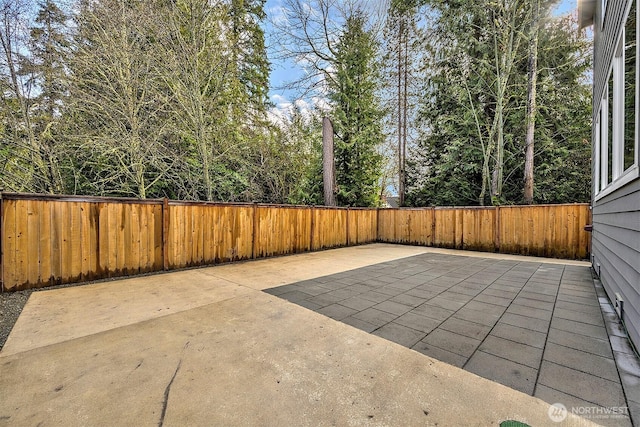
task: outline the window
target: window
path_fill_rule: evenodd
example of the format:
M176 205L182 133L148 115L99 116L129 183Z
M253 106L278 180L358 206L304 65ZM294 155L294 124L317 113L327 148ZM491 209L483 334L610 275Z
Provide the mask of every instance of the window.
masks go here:
M593 144L595 152L594 155L595 160L593 165L594 169L593 176L594 190L595 194L598 194L601 187L600 182L600 161L599 163L601 147L600 149L601 140L601 136L600 123L601 114L600 113L596 119L594 130L594 139Z
M637 52L637 19L636 2L634 1L631 7L624 31L625 36L624 55L624 129L623 158L622 164L624 172L632 167L636 162L635 158L636 148L636 119L637 107L636 90L637 74L636 70Z
M599 112L594 129L594 190L597 198L602 197L629 182L639 176L638 157L639 148L638 143L638 75L636 67L638 58L637 27L637 1L633 1L630 6L625 24L621 31L604 89Z
M619 101L619 97L614 84L614 75L618 75L619 69L618 64L621 57L616 54L614 58L613 68L609 76L607 87L607 123L608 129L606 142L607 146L605 151L607 164L605 169L606 175L603 184L604 187L613 181L613 156L614 144L613 146L614 135L617 129L614 122L617 117L614 113L617 106L615 101ZM616 82L619 80L615 78Z

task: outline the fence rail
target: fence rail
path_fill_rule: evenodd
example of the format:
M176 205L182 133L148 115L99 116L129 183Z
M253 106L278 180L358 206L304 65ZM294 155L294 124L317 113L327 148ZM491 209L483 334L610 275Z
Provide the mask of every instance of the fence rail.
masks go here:
M0 266L2 290L17 290L218 263L288 254L375 242L385 242L576 259L587 258L590 248L590 235L582 229L589 221L589 206L585 204L476 208L432 208L410 209L340 208L251 204L230 204L111 198L31 195L5 193L0 196Z

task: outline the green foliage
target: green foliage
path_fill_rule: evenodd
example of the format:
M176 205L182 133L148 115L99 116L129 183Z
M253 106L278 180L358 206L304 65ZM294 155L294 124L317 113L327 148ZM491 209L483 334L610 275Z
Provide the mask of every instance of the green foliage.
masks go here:
M349 206L376 206L379 202L382 158L378 151L384 139L382 131L382 113L377 96L378 80L376 59L377 49L376 42L371 34L365 30L365 19L361 12L347 18L346 26L337 46L335 79L330 86L330 98L333 104L332 118L336 135L335 152L337 192L336 202L340 205Z
M323 204L321 116L328 113L334 122L337 202L346 206L375 206L395 173L395 136L409 134L408 181L407 203L417 205L461 205L522 202L522 188L526 86L526 43L509 43L509 37L522 38L528 17L527 2L390 0L384 52L380 52L375 23L352 3L315 0L316 10L305 8L301 2L289 0L291 24L281 28L280 40L289 46L288 56L309 64L302 93L313 92L328 102L328 109L309 111L295 108L282 120L272 120L268 98L270 67L263 28L265 0L79 0L72 10L65 11L56 0L42 0L33 9L26 0L12 0L2 11L3 58L0 62L0 190L185 199L310 204ZM589 47L570 19L546 19L540 33L535 165L535 201L546 203L589 200L589 128L590 114L589 85L584 82L589 65ZM500 170L500 192L488 191L492 171ZM380 106L391 90L398 95L386 110ZM395 130L385 143L385 127ZM401 113L398 105L407 103L407 113ZM397 82L404 75L406 89ZM551 2L541 2L548 11Z
M419 119L421 132L417 147L412 151L408 169L410 190L407 202L413 205L441 205L510 204L523 202L523 190L526 86L527 82L527 44L522 42L513 53L513 70L509 75L500 99L496 65L501 57L495 53L497 34L489 21L499 15L492 4L484 2L431 2L435 24L433 37L428 40L426 46L430 56L426 64L423 102ZM571 17L551 18L548 13L551 2L542 3L548 9L539 34L538 69L538 108L535 133L535 203L554 203L588 201L590 176L590 87L585 77L589 69L590 46ZM485 193L487 171L490 179L495 179L497 169L489 168L483 173L483 167L499 162L497 148L492 149L498 130L501 122L502 165L503 189L496 194ZM522 19L518 20L524 31L527 18L526 9L522 9Z

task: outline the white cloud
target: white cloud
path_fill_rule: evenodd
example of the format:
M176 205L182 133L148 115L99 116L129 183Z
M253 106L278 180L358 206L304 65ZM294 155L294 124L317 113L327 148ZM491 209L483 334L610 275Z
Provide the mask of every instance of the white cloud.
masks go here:
M288 22L287 13L287 9L283 6L281 4L277 4L267 9L267 13L273 23L277 25L285 24Z
M270 98L273 104L276 104L269 110L269 118L274 124L282 125L288 122L293 113L297 109L305 119L310 119L313 112L319 112L328 111L330 107L328 100L326 98L317 96L309 99L296 99L292 101L280 94L273 94Z

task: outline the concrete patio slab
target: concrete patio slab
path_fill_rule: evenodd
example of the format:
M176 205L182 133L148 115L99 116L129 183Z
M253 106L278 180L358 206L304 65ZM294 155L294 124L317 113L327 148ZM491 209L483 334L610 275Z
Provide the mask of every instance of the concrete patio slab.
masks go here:
M210 267L186 270L164 274L115 280L83 286L35 292L31 295L0 354L7 355L61 342L160 317L245 294L252 289L260 290L317 277L347 271L364 266L423 253L426 248L408 246L386 245L379 247L368 245L338 250L338 255L333 251L325 251Z
M422 340L413 345L417 352L389 340L394 339L408 345L425 332L395 321L415 310L423 310L412 317L404 317L404 323L416 322L428 312L425 302L399 315L402 298L380 308L342 306L354 312L340 322L304 307L305 302L318 310L339 303L318 297L353 286L362 293L339 292L333 295L354 302L358 295L375 293L379 286L366 286L368 281L391 273L396 281L378 280L380 288L408 279L413 288L396 287L399 296L435 278L443 291L483 272L487 288L498 280L510 287L503 270L514 271L515 288L528 286L525 277L541 269L532 265L514 268L527 259L472 256L459 257L443 251L392 245L370 245L350 248L100 283L86 286L33 293L0 355L0 425L437 425L497 425L504 420L517 420L533 426L557 425L548 414L558 415L558 410L546 402L421 354L429 348ZM548 382L541 390L541 396L570 396L577 403L583 397L570 386ZM452 351L448 353L465 360L474 354L467 342L481 341L436 327L433 331L456 339L464 356ZM621 403L614 381L600 378L606 386L607 404ZM592 425L569 411L562 425ZM433 269L454 267L463 264L473 268L448 274L433 274ZM386 339L359 329L358 322L375 326ZM569 380L584 381L585 372L565 371ZM419 254L436 256L427 272ZM635 364L629 359L628 380L633 378ZM554 377L552 361L548 363L547 377ZM334 306L337 318L349 312ZM375 303L380 305L394 296L377 292L388 297ZM289 293L297 303L283 299Z

